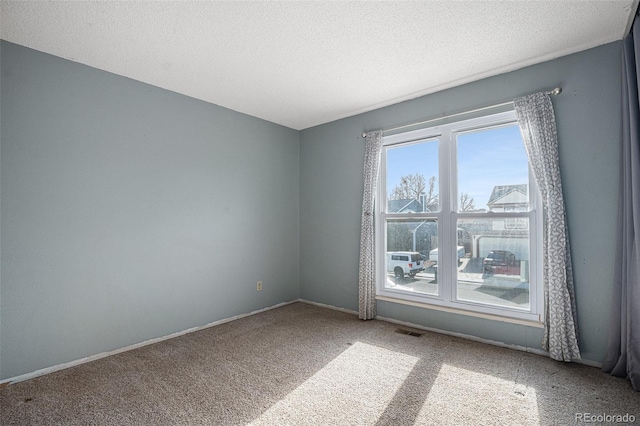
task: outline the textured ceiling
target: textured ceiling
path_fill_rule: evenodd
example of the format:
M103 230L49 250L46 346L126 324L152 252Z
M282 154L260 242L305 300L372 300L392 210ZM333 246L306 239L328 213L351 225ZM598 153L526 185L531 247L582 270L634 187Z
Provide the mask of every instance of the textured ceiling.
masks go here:
M0 32L2 39L187 95L296 129L302 129L593 47L624 38L638 0L596 1L404 1L366 2L344 1L291 2L145 1L118 2L112 1L3 1L0 10Z

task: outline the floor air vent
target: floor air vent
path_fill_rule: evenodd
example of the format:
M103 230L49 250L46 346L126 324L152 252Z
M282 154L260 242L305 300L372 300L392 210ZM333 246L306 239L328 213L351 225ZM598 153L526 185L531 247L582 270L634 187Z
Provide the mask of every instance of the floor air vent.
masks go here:
M398 333L414 337L420 337L424 334L422 333L414 332L409 330L401 329L396 329L396 333Z

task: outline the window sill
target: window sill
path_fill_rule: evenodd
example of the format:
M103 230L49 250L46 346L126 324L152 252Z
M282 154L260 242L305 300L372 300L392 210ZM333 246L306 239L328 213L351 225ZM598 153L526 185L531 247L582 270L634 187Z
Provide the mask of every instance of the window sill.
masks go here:
M461 309L453 307L430 304L392 297L379 295L375 299L388 302L407 305L426 309L435 310L451 313L497 321L521 325L538 328L544 328L544 324L539 321L528 320L508 317Z

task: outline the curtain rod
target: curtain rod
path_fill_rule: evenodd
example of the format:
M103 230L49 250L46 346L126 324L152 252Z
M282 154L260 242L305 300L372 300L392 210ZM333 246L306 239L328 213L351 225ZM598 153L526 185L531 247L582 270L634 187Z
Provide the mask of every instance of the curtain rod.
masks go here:
M501 103L490 105L466 111L440 117L430 119L422 121L416 122L382 130L383 133L402 129L419 125L426 124L436 121L440 120L473 113L478 112L489 109L492 109L508 105L513 103L513 101L509 101ZM557 87L545 93L555 96L563 92L561 87ZM368 132L363 132L361 137L366 138Z

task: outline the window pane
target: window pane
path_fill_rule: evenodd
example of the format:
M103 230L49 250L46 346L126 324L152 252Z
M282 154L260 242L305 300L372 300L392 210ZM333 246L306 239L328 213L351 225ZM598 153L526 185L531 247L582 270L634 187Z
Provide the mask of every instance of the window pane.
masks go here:
M387 251L385 259L386 277L385 288L417 293L438 295L437 272L437 255L438 237L437 221L430 219L411 221L388 220L386 224ZM431 252L433 260L429 260Z
M457 225L457 245L465 248L466 256L459 260L457 270L457 299L461 300L490 305L516 308L529 309L529 263L530 265L528 218L517 218L520 223L526 225L522 228L510 229L506 226L507 219L459 219Z
M431 212L439 210L438 193L438 140L430 140L417 143L388 148L386 155L386 185L388 201L387 206L387 213L400 213Z
M458 211L479 211L512 212L529 211L528 182L528 162L518 125L512 125L508 126L460 134L457 136L458 186Z

